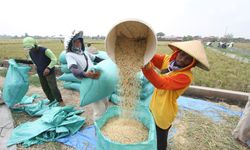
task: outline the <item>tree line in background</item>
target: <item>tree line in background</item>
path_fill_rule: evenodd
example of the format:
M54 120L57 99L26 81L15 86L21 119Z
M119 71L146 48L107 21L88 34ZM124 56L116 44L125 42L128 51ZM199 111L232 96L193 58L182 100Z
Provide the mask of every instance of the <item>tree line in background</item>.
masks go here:
M218 41L225 42L241 42L245 43L250 42L250 39L248 39L241 37L234 37L233 34L227 34L222 37L213 36L203 37L197 35L195 36L188 35L186 36L166 36L165 33L161 32L158 32L156 35L158 40L161 41L182 41L197 40L201 40L204 42L214 42ZM46 36L32 35L32 37L39 39L64 39L64 36L62 35ZM0 35L0 39L21 39L25 37L30 36L28 33L24 33L26 34L20 36L14 35L16 36L6 35ZM89 39L100 40L104 40L105 38L106 37L102 35L98 35L96 36L84 36L84 38Z
M199 35L193 36L189 35L185 36L181 37L183 36L166 36L165 33L161 32L158 32L156 35L158 40L161 41L183 41L198 40L202 40L204 42L219 42L217 41L226 42L250 42L250 39L248 39L241 37L234 37L233 34L226 34L222 37L211 36L205 37L197 36Z

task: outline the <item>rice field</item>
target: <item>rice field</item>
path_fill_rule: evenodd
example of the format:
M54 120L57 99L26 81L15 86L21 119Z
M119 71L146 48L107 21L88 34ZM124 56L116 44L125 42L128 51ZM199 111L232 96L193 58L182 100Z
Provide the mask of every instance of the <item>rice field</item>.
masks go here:
M193 69L194 77L193 85L205 86L210 87L226 89L233 90L237 91L250 92L250 77L249 79L250 71L250 67L249 63L243 63L216 52L212 51L209 47L206 50L209 61L211 68L210 72L206 72L198 68ZM4 58L27 58L27 52L23 51L21 40L0 40L0 61ZM54 40L44 39L42 40L38 40L41 45L51 49L58 57L60 53L64 48L64 47L60 40ZM165 42L159 41L157 47L157 53L166 54L171 54L171 50L169 49L167 45L170 42ZM104 41L102 40L90 40L88 39L84 42L90 42L95 47L100 50L105 50ZM235 43L235 45L245 49L250 49L250 43Z

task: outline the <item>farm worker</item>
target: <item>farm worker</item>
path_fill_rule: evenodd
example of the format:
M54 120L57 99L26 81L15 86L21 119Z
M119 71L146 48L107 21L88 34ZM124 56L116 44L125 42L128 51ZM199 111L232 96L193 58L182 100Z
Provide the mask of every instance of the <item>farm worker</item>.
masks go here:
M59 102L63 105L63 102L62 97L57 85L55 71L55 66L57 62L57 59L53 52L49 49L44 47L39 46L37 41L33 38L31 37L27 37L23 39L23 45L24 49L29 51L29 55L32 61L36 66L37 73L39 77L40 82L43 90L45 94L50 101L51 102L55 100Z
M98 63L104 60L91 54L87 51L85 50L83 36L83 32L81 31L73 35L72 37L69 41L67 47L66 58L68 67L71 71L75 77L80 78L78 79L90 78L94 80L99 78L100 74L99 72L93 72L89 70L93 65L93 62ZM105 103L106 99L99 101L92 104L93 112L93 116L94 120L98 119L105 111L106 107Z
M194 40L196 41L178 42L172 43L168 45L173 51L173 54L169 56L156 54L153 58L148 64L144 66L142 70L146 78L154 85L155 89L153 93L152 99L149 106L153 116L156 124L157 138L157 144L158 150L166 150L167 146L167 142L168 132L176 116L178 110L177 99L186 90L193 80L193 76L191 70L193 67L197 66L205 70L209 71L209 64L205 52L204 48L201 42ZM154 66L160 70L160 73L158 73L154 70Z

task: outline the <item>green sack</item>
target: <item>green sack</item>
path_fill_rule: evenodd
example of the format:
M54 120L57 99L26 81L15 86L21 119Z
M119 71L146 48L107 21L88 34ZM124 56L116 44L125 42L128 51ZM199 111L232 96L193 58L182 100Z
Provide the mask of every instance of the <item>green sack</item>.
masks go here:
M136 112L134 116L136 118L140 121L149 129L148 140L140 143L134 144L122 144L112 141L104 136L101 131L101 129L109 119L110 119L121 114L121 108L117 106L113 106L108 109L102 117L103 118L98 119L95 123L97 138L97 150L155 150L157 149L156 132L154 120L149 110L145 108L141 107L138 107Z
M111 94L111 96L109 98L110 101L117 105L120 103L120 97L115 93Z
M38 98L41 96L37 94L34 94L31 96L30 97L25 95L22 99L20 103L21 104L32 104L34 99Z
M77 78L71 73L65 73L59 77L58 80L70 82L76 82L81 83L81 80Z
M62 64L61 63L60 68L63 73L71 73L71 72L68 68L67 64Z
M103 59L109 59L110 58L107 53L106 51L98 51L98 53L94 55L96 56Z
M63 85L64 88L67 89L78 91L80 91L80 88L81 84L80 83L70 82L64 82Z
M42 117L32 122L27 122L22 124L18 126L14 129L10 138L6 146L10 146L14 144L23 143L23 146L28 147L34 144L40 144L49 141L55 141L59 138L66 136L75 134L83 125L85 123L85 119L81 117L76 115L77 114L83 112L81 111L75 110L73 106L67 106L63 107L54 107L45 112L44 113Z
M80 106L84 106L102 99L111 95L114 91L118 82L118 73L117 66L110 60L112 59L106 59L91 68L91 70L100 72L100 76L99 79L94 79L86 78L82 80L80 90Z
M17 107L12 108L13 111L18 111L25 112L31 116L42 116L44 113L45 112L50 109L54 107L57 107L59 103L56 101L51 102L47 99L43 99L45 100L40 100L39 102L32 104L28 105L24 105Z
M26 65L17 64L14 59L10 59L9 62L9 66L4 83L3 88L3 99L5 103L8 107L11 107L16 104L20 102L25 95L28 90L29 84L29 75L28 73L31 69L32 68Z
M150 103L152 99L152 95L154 94L149 95L147 98L146 98L142 100L139 101L139 105L146 108L149 108Z
M142 72L143 71L141 71L137 73L136 77L139 81L140 79L140 83L142 87L148 84L149 83L150 83L147 79Z
M143 100L147 98L152 94L154 90L154 86L150 83L147 84L143 86L145 87L142 87L141 91L140 89L140 99Z
M66 58L65 54L66 56L66 51L65 50L61 52L59 56L59 60L61 64L67 64Z

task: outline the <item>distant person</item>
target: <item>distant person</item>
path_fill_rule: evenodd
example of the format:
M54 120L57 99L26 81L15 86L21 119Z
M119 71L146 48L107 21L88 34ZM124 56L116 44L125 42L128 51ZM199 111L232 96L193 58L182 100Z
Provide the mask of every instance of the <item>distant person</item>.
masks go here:
M87 43L87 47L91 47L91 43Z
M157 138L157 144L158 150L166 150L167 146L168 133L176 116L178 111L177 98L184 93L191 83L193 79L191 69L196 66L203 68L201 69L209 70L209 66L203 45L200 41L188 41L186 42L178 42L172 43L168 45L173 51L173 55L162 55L156 54L153 58L142 70L146 78L153 84L155 88L150 105L150 109L154 118L156 124ZM159 68L160 72L155 71L154 67Z
M87 45L86 49L89 53L93 54L97 54L98 52L98 51L94 46L93 47L91 43L87 43Z
M43 47L39 46L37 42L34 38L30 37L27 37L23 39L23 45L24 49L29 51L29 55L31 59L30 63L34 63L36 67L37 73L39 77L40 83L45 94L50 101L51 102L55 100L59 102L64 106L63 102L62 97L57 85L55 71L55 66L57 62L57 59L55 55L50 49Z
M89 78L95 80L99 78L100 74L99 72L93 72L89 70L94 64L93 63L93 62L98 63L104 60L100 58L93 55L87 51L85 50L83 38L83 32L81 31L73 35L68 44L66 52L66 58L68 66L68 67L75 77L84 80L85 78ZM106 99L103 99L92 104L93 112L93 116L94 120L98 119L106 110L106 106L105 103Z

